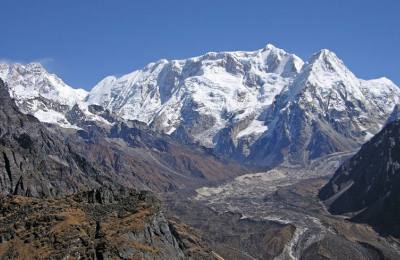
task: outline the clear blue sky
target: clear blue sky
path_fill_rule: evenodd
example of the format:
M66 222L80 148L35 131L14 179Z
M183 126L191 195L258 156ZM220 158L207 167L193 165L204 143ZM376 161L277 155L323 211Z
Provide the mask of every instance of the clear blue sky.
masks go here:
M19 62L42 61L49 70L59 75L70 85L89 89L104 76L112 74L121 75L142 67L148 63L163 58L169 59L191 57L210 51L235 50L253 50L262 48L268 42L306 59L313 53L325 47L336 52L357 76L364 78L386 76L400 85L400 0L277 0L273 1L257 0L175 0L136 0L0 0L1 11L0 20L0 59Z

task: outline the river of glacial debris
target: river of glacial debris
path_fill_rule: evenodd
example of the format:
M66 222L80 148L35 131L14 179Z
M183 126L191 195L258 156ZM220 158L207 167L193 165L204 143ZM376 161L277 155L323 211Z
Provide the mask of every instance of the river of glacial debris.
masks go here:
M360 255L366 259L375 259L371 251L357 248L361 244L368 244L378 251L388 251L389 259L400 259L400 247L397 241L380 237L373 229L365 225L351 223L340 216L333 216L328 213L316 196L318 189L327 181L329 177L340 164L351 153L342 153L329 156L312 163L309 167L281 166L266 172L253 173L240 176L229 182L216 187L203 187L196 190L196 194L192 199L198 202L203 203L215 211L220 213L233 212L241 214L241 219L247 219L264 221L264 220L286 224L290 224L296 227L289 243L284 246L284 250L273 259L313 259L304 256L316 254L310 249L330 238L354 242L356 250L360 251ZM250 256L249 258L258 259Z

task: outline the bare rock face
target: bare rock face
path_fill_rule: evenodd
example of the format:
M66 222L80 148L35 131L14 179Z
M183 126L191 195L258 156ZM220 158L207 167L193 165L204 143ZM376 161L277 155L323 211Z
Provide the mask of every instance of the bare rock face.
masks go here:
M53 199L45 199L29 198L20 196L0 197L0 257L10 259L44 258L51 259L79 258L90 259L214 259L210 250L206 248L195 234L177 220L168 221L161 210L159 201L149 192L139 192L135 190L123 189L112 189L103 187L98 189L77 193L63 198ZM185 240L188 234L190 232L190 240Z
M95 187L99 186L103 183L112 183L110 178L98 170L91 164L80 154L74 151L72 147L65 143L62 138L49 130L33 116L22 114L18 109L14 102L9 96L7 88L4 83L0 80L0 193L7 194L34 196L38 197L45 196L56 196L64 193L73 192L86 187Z
M395 121L390 123L379 133L363 146L357 154L338 169L332 179L321 190L319 194L320 198L329 206L329 211L334 214L345 214L351 216L354 221L368 223L376 227L382 232L400 236L400 125L400 121Z
M400 120L400 104L398 104L394 107L393 111L389 117L387 121L387 123L390 123L395 121Z

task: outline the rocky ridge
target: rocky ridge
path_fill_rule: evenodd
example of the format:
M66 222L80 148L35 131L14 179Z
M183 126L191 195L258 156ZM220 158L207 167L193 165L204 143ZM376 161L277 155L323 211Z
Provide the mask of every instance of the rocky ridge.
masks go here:
M107 188L100 188L70 195L64 198L52 199L41 199L18 196L0 197L0 257L6 259L60 259L69 258L94 259L216 259L212 253L188 227L176 220L167 220L161 210L159 201L149 192L141 192L126 189L115 190Z
M15 103L10 97L6 86L0 79L0 192L4 194L24 195L37 197L50 196L57 196L63 193L73 192L86 187L97 187L105 183L113 183L112 178L95 167L81 154L65 143L63 139L58 135L47 128L35 117L21 113Z
M394 121L386 125L384 129L363 146L357 154L341 166L335 173L331 180L320 191L319 196L325 203L331 213L346 215L356 222L362 222L370 224L375 227L381 232L399 237L400 235L400 195L399 191L400 179L400 121Z

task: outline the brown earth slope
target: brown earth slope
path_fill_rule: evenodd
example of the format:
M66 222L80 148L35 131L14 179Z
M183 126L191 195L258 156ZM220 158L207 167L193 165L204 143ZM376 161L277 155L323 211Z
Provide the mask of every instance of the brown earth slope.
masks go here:
M176 219L168 221L161 210L159 201L149 192L138 192L134 190L100 188L56 199L45 199L31 198L20 196L0 197L0 259L63 259L67 258L94 259L215 259L211 251L204 246L193 230L182 224Z

